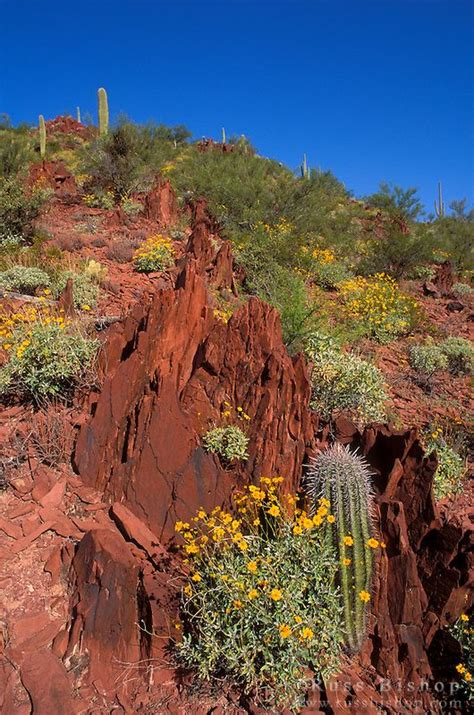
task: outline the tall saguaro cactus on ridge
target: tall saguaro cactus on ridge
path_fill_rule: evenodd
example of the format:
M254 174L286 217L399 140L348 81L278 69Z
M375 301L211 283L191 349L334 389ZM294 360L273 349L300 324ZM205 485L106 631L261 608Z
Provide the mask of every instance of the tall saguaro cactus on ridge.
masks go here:
M438 218L443 218L445 215L445 208L443 200L442 186L441 182L438 182L438 204L435 199L434 203L435 213Z
M367 607L370 595L373 567L373 548L378 546L378 541L373 538L374 528L374 514L373 497L370 480L370 468L365 459L339 444L335 444L313 460L308 470L306 482L307 490L315 511L318 507L320 500L327 499L330 503L330 508L335 518L329 536L340 558L340 582L347 641L350 648L355 651L360 648L365 634Z
M310 177L310 170L307 164L307 158L305 153L303 156L303 162L301 166L301 172L302 178L307 179L311 178Z
M46 129L44 117L43 115L39 115L39 131L40 151L40 155L43 160L45 158L46 150Z
M99 133L101 137L106 135L108 133L109 123L109 117L108 100L106 90L103 88L99 88L98 93L98 102L99 106L98 110L99 116Z

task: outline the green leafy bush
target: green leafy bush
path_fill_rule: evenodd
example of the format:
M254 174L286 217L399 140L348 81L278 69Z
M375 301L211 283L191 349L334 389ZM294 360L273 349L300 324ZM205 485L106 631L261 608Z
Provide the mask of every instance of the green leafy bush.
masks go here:
M66 396L76 384L90 364L98 348L98 341L86 337L72 324L68 324L61 318L45 318L32 323L25 323L17 326L9 339L9 349L10 359L0 370L1 395L15 394L37 402L46 399Z
M436 499L441 499L449 495L454 495L462 491L462 481L466 471L466 462L456 449L446 441L441 428L437 427L426 431L422 435L422 439L424 447L427 453L437 452L438 465L434 477L434 482L433 486Z
M337 670L344 636L339 593L336 583L338 563L327 532L328 519L317 513L313 520L303 511L294 509L295 498L291 495L279 499L276 491L280 478L263 478L258 486L253 485L234 497L240 513L234 517L218 508L208 515L201 508L194 525L178 522L175 528L183 538L183 552L191 561L189 580L182 592L181 611L183 638L175 647L179 664L194 669L201 679L214 681L220 688L223 681L257 700L263 707L280 712L286 707L298 708L303 705L305 691L309 686L307 669L310 664L316 676L326 680Z
M248 455L247 451L249 439L238 426L228 426L224 427L216 427L205 434L203 438L203 445L206 451L216 453L229 462L235 459L246 459Z
M412 368L426 378L430 378L437 370L446 369L448 365L448 361L439 344L435 344L432 339L426 341L423 345L412 345L409 350L409 362Z
M131 197L125 197L121 200L120 204L124 212L129 216L135 216L139 214L143 209L143 205L138 201L133 200Z
M472 374L474 370L474 349L471 342L466 339L458 337L450 337L442 341L441 348L448 361L448 370L454 375Z
M338 284L349 279L352 275L348 268L341 261L330 261L332 262L316 263L312 271L311 277L318 286L327 289L332 289L337 288Z
M342 352L333 345L331 341L313 335L308 352L313 364L311 376L312 388L311 407L325 419L329 419L339 412L347 411L359 422L383 420L385 413L385 405L388 399L382 374L378 368L354 354Z
M50 190L36 189L28 192L19 178L0 178L0 244L3 240L3 237L11 234L29 237L32 233L32 222L38 217L41 207L50 195Z
M474 290L469 284L458 282L452 285L452 292L457 296L462 297L470 295L474 292Z
M113 192L109 191L98 191L95 193L84 194L82 201L88 206L92 208L101 208L107 210L109 210L113 208L115 204L115 198Z
M39 288L48 288L51 282L49 275L39 268L31 266L23 266L19 265L8 269L0 273L0 288L29 295L34 295Z
M54 290L57 298L66 286L68 279L72 279L73 283L73 296L75 308L84 309L84 305L86 310L96 305L99 292L99 288L91 276L87 273L79 273L71 270L67 270L60 273L55 283Z

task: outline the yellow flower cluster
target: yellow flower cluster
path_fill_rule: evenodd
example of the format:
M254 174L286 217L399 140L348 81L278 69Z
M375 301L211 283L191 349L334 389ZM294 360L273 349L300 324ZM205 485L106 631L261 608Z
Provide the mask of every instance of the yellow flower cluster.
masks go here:
M379 338L383 336L388 337L408 333L412 324L418 304L413 298L401 292L395 280L382 272L368 278L360 276L350 279L339 284L339 291L345 305L346 310L350 317L364 321L372 334Z
M26 306L20 310L11 313L5 312L0 312L0 345L5 352L15 351L17 358L21 359L23 355L30 343L29 337L33 326L38 323L48 325L53 323L58 325L63 330L66 325L66 320L63 315L54 314L51 310L45 307ZM21 327L23 330L16 330Z
M330 249L314 248L311 254L312 258L316 260L316 262L322 264L326 264L333 263L336 259L334 252Z
M152 235L138 247L134 254L134 261L136 269L144 272L149 271L162 270L166 268L171 264L173 256L173 244L170 238L161 234Z
M227 324L229 320L233 313L234 312L230 309L226 310L215 308L213 311L213 316L218 320L226 324Z
M225 418L229 418L233 416L234 410L233 406L227 401L224 401L221 407L222 416ZM238 406L235 411L236 416L240 419L247 421L251 420L250 416L245 412L241 406Z

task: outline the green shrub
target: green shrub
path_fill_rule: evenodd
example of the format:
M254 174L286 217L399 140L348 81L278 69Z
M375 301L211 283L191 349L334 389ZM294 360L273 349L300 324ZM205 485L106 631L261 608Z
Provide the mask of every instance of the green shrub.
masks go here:
M59 274L54 286L55 295L57 298L65 288L68 279L72 279L73 283L73 297L75 307L80 309L86 307L86 309L96 306L99 290L97 285L88 273L78 273L71 270L67 270Z
M136 201L129 197L125 197L121 200L120 204L124 212L129 216L135 216L139 214L143 209L143 205L138 201Z
M254 699L269 712L282 712L286 707L299 709L304 703L305 692L309 685L308 665L316 677L327 681L338 668L343 638L342 616L336 579L338 565L327 532L328 521L320 516L312 520L306 513L293 509L294 498L291 494L279 499L275 493L279 479L268 478L236 495L235 500L240 512L236 517L217 508L209 515L200 509L195 525L178 522L175 528L184 539L183 551L191 561L189 580L182 592L181 611L183 638L175 647L179 664L193 669L202 680L215 680L221 688L223 682Z
M0 288L29 295L34 295L39 288L48 288L51 282L49 275L39 268L31 266L25 266L17 265L0 273Z
M76 384L89 366L98 348L98 341L85 336L71 324L66 323L60 318L46 319L30 324L24 324L16 327L9 341L11 345L9 361L0 370L0 383L3 396L14 394L31 399L36 402L46 399L66 396Z
M442 431L438 426L421 434L424 448L428 454L436 452L438 464L434 477L433 487L435 496L438 500L450 495L454 495L462 492L462 482L463 478L466 473L466 463L463 458L453 446L448 444L444 436Z
M474 290L469 284L458 282L452 285L452 292L457 296L462 297L470 295L474 292Z
M248 455L247 451L249 439L238 426L227 426L225 427L217 427L209 431L203 438L203 446L206 451L216 453L226 461L230 462L235 459L246 459Z
M311 407L325 419L329 420L339 412L347 411L359 422L383 420L385 415L385 405L388 399L382 374L379 369L356 355L340 351L332 343L313 337L310 342L308 353L313 363L311 376L312 388Z
M113 208L115 204L115 198L113 192L107 191L99 192L84 195L82 201L88 206L92 208L101 208L107 210L109 210Z
M471 375L474 370L474 349L470 341L466 339L458 337L450 337L441 342L441 348L448 362L448 370L454 375Z
M424 377L429 378L438 370L447 368L448 362L446 355L443 352L441 346L431 339L420 345L414 345L409 348L409 362L412 368Z
M150 237L139 246L134 255L134 263L136 271L143 272L162 271L171 266L173 262L174 251L172 242L169 238L160 234L158 234Z
M42 189L35 189L28 193L21 180L15 177L6 179L0 177L0 241L3 241L3 236L7 236L11 234L29 237L32 233L32 222L38 217L41 207L50 195L50 191Z
M306 484L312 503L312 511L323 518L328 508L331 504L334 519L331 528L331 538L334 550L338 553L339 562L342 566L340 573L341 597L343 604L346 636L349 647L354 651L360 649L365 635L367 608L371 595L373 568L373 550L380 546L380 542L374 538L375 529L374 518L374 503L369 466L363 457L336 443L313 459L308 470Z
M317 263L312 270L311 276L316 284L321 287L327 289L332 289L337 288L338 284L349 279L352 275L346 266L340 261L331 261L333 262Z

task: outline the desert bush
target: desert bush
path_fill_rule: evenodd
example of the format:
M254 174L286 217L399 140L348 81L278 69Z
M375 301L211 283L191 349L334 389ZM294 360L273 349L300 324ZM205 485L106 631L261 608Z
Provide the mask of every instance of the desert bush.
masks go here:
M466 713L469 709L469 706L474 698L474 628L472 624L473 618L472 614L463 613L449 629L450 633L460 643L462 657L461 662L456 665L456 670L459 675L460 683L460 690L456 692L456 699L460 693L465 697Z
M8 362L0 368L0 378L1 392L3 396L13 394L39 402L45 399L67 396L90 364L98 348L98 341L85 336L76 325L60 316L31 308L23 315L3 319L1 333L7 331L4 339L3 348L9 356Z
M109 210L113 208L115 204L115 198L113 192L109 191L105 191L101 192L85 194L82 198L84 203L91 208L100 208L104 209Z
M387 217L383 225L383 235L378 235L374 232L368 239L366 245L366 255L358 262L358 272L367 275L378 273L385 273L397 279L411 275L415 269L419 270L421 266L431 263L433 259L433 254L436 244L436 238L430 226L426 224L410 224L407 233L396 219Z
M385 388L383 376L379 369L356 355L344 352L336 348L332 341L313 335L309 342L308 354L313 366L311 374L312 390L311 407L327 420L344 411L350 413L357 422L364 424L369 421L383 420L388 397Z
M27 134L10 129L0 130L0 177L9 178L17 175L24 170L33 159L32 142L31 137Z
M110 242L106 254L109 259L119 263L127 263L132 261L135 251L135 244L129 239L123 238L119 238Z
M140 202L135 200L130 197L122 197L120 204L123 210L127 215L132 217L137 215L143 210L143 206Z
M258 486L253 485L234 497L239 513L234 517L218 507L208 514L200 510L192 527L187 523L177 522L175 529L183 538L183 552L191 562L189 580L182 591L181 610L183 638L176 646L178 663L194 670L200 678L221 684L225 681L272 710L302 706L308 683L308 665L316 676L326 680L337 670L343 638L343 625L336 578L338 564L327 534L328 517L318 513L312 520L305 511L294 508L295 498L290 495L279 498L276 491L282 478L263 478Z
M345 309L350 317L362 322L365 326L368 334L374 337L380 342L385 343L401 335L409 334L414 327L418 319L418 304L414 299L401 291L393 278L383 273L366 278L359 276L339 284L339 290L344 301Z
M315 283L319 286L326 289L333 289L337 288L338 284L351 278L352 275L349 269L340 261L333 260L335 261L317 263L314 265L311 276Z
M143 272L161 271L171 266L173 262L173 244L169 238L160 234L158 234L149 238L138 247L134 254L134 263L136 271Z
M435 427L422 432L422 439L423 445L427 453L437 452L438 465L434 477L433 487L435 496L438 500L450 495L455 495L462 491L462 481L466 471L466 464L465 460L454 447L448 443L440 427Z
M412 368L426 378L430 378L437 370L446 369L448 365L447 357L443 352L439 344L436 344L432 339L428 339L424 344L411 346L409 350L409 362Z
M19 178L15 177L6 179L0 177L0 245L3 241L3 237L11 235L30 237L32 233L32 224L39 214L41 207L50 195L50 191L43 189L34 189L28 192Z
M49 288L51 280L48 274L39 268L32 266L26 266L18 265L1 272L0 273L0 288L29 295L34 295L39 288Z
M99 284L106 279L107 275L107 268L97 261L91 259L84 265L83 273L93 282Z
M57 298L64 289L65 289L68 279L72 279L73 283L73 298L75 307L87 310L96 306L98 297L99 290L96 282L92 280L91 276L84 272L79 273L72 270L61 271L54 284L54 293Z
M51 466L55 467L61 464L65 464L70 461L73 444L74 430L72 426L68 409L62 402L53 399L32 416L30 438L36 453L40 461Z
M440 346L447 360L449 371L454 375L471 375L474 371L474 349L471 342L466 339L458 337L449 337L444 340Z
M230 462L236 459L246 459L248 455L247 451L249 439L239 427L234 425L230 425L223 427L216 427L208 431L204 436L202 440L204 449L209 452L216 453L226 461Z
M474 290L469 284L458 282L453 284L452 288L452 292L457 296L462 297L470 295L474 292Z

